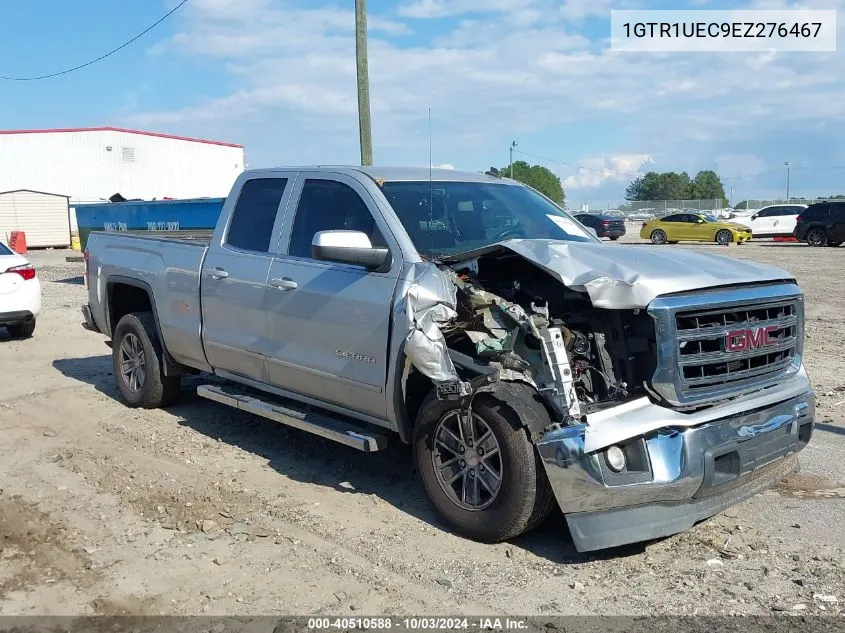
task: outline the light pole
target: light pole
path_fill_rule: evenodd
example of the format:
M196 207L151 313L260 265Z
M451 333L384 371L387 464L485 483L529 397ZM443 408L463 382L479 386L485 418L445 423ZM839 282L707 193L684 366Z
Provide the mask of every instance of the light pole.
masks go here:
M788 161L784 162L787 172L786 196L786 202L788 203L790 199L790 164Z
M509 172L509 178L513 179L513 154L514 148L518 145L516 141L512 141L512 143L509 149L510 153Z

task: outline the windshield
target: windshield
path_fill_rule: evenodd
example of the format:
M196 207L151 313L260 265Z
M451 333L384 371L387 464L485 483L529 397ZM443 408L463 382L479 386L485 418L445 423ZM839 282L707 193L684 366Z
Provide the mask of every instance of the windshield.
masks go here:
M12 255L13 253L12 251L1 242L0 243L0 255Z
M412 181L408 182L385 182L381 188L420 254L434 258L474 250L511 238L534 239L548 239L581 242L593 242L598 241L585 228L558 207L537 193L527 187L490 183Z
M708 222L710 222L715 223L720 221L716 219L716 218L708 214L702 214L702 217Z

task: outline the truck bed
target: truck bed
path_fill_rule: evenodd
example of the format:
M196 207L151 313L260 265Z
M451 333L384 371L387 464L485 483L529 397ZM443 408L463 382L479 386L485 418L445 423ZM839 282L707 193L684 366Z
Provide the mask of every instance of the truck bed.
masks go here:
M199 275L212 234L209 230L157 231L97 231L90 234L88 240L90 283L96 298L102 279L114 284L127 284L147 289L153 302L164 344L175 361L190 367L206 370L207 366L200 335L201 325L201 308ZM106 306L102 301L91 301L94 318L101 330L110 335Z

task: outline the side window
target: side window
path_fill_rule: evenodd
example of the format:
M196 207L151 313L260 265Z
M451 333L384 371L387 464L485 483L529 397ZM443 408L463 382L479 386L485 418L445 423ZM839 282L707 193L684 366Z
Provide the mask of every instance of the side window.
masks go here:
M662 218L661 222L682 222L683 220L683 216L679 215L671 215L666 217Z
M837 221L845 221L845 205L841 204L834 204L830 206L830 214L832 218Z
M386 242L377 227L370 211L359 195L350 187L343 183L331 180L309 179L304 183L292 229L288 254L295 257L311 258L311 248L314 235L318 232L329 230L354 230L366 233L374 246L387 246Z
M269 253L273 229L281 200L288 179L280 178L260 178L248 180L244 183L235 206L225 242L229 246L249 251Z
M761 210L757 215L758 218L764 218L771 217L777 214L778 207L771 207Z

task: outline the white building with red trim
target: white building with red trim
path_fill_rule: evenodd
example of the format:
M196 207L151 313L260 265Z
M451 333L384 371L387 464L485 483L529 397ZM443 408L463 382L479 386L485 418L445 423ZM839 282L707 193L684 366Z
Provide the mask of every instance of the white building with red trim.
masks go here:
M0 192L24 189L66 195L73 202L90 202L107 199L118 193L127 199L145 199L215 197L225 197L237 176L244 170L244 147L238 144L111 127L26 130L0 130Z

